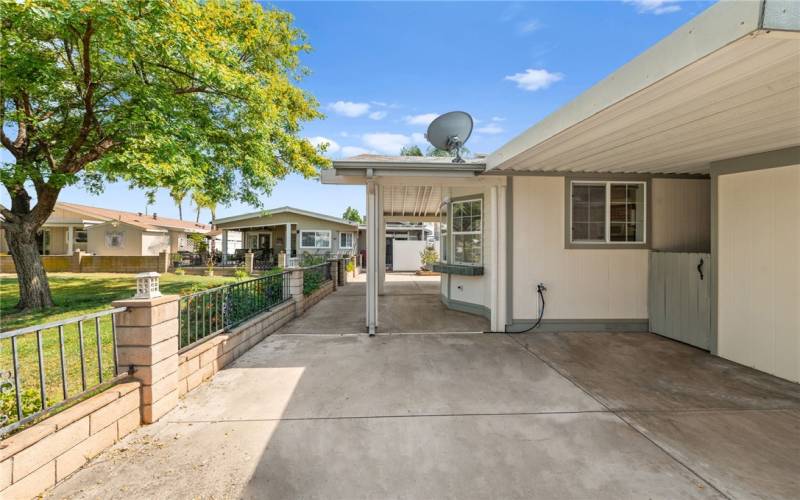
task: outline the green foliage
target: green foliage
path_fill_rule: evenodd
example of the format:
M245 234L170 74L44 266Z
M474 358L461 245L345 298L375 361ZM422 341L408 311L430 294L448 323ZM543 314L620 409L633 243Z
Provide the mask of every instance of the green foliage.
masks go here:
M439 261L439 256L433 246L429 246L420 252L420 256L422 264L425 269L429 269L435 263Z
M109 181L122 181L151 192L158 188L170 188L176 201L191 191L214 203L235 200L260 206L259 195L270 192L276 181L293 172L310 178L330 162L306 139L299 137L304 122L322 118L317 101L298 84L308 73L298 57L311 49L303 32L295 27L291 15L274 7L263 7L254 1L196 0L38 0L0 2L3 33L0 42L0 64L3 113L2 144L16 161L0 164L0 180L15 197L35 184L38 202L52 204L63 187L81 182L89 191L100 192ZM1 208L7 221L28 213ZM20 140L4 135L11 130Z
M426 156L437 157L451 157L456 156L449 151L429 146L426 152ZM470 150L462 145L461 150L461 156L466 158L471 154Z
M323 256L310 254L309 252L304 252L301 258L301 267L308 267L313 266L324 263L327 259Z
M315 291L320 288L322 281L323 275L323 271L319 269L310 270L306 269L303 275L303 294L306 296L311 295Z
M415 145L408 145L410 146L405 146L401 149L400 154L402 156L417 156L419 157L424 156L419 146Z
M179 276L182 276L186 274L186 272L184 269L180 268L176 268L173 273Z
M363 223L363 219L359 212L355 209L349 206L348 206L343 215L342 218L349 221L361 224Z
M13 391L13 387L5 387L0 393L0 426L7 425L17 421L17 408L14 389ZM39 391L33 388L27 388L22 390L21 397L22 409L23 417L32 414L41 409L41 397Z
M250 277L250 274L242 267L237 267L234 272L234 277L238 280L242 280Z
M353 260L348 260L347 264L346 265L346 270L348 273L352 273L355 269L355 264Z
M208 243L207 239L203 234L199 233L190 233L187 238L192 242L194 249L195 253L205 254L208 250Z

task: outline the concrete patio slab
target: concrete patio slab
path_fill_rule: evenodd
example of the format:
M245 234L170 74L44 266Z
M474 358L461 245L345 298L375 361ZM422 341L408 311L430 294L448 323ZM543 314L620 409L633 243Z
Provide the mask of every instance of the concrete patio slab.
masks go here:
M734 411L687 411L648 413L624 413L624 418L660 446L718 488L731 498L787 499L800 497L800 410Z
M379 331L386 333L468 332L482 332L489 329L489 321L479 316L449 309L443 305L439 297L439 278L418 276L407 273L388 273L384 295L379 296ZM282 333L317 333L338 334L365 333L366 295L364 275L359 275L354 282L342 287L285 327Z
M336 336L308 335L276 335L259 344L227 369L220 372L205 390L191 393L169 419L175 421L196 421L295 418L333 418L411 415L498 414L549 412L603 411L601 405L517 345L505 335L451 334L447 335L405 335L369 337L362 335ZM254 398L255 393L265 397Z
M515 339L593 395L612 410L744 409L773 409L800 408L800 385L743 366L709 354L702 350L649 333L586 332L582 333L535 333L515 335Z

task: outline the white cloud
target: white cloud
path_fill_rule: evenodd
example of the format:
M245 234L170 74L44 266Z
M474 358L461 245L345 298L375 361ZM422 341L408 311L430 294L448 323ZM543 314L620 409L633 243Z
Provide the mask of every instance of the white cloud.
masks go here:
M355 146L344 146L341 150L343 156L347 158L360 155L369 153L370 151L364 148L359 147Z
M526 21L519 24L518 27L518 32L521 34L528 34L538 30L542 27L541 23L536 19L531 19Z
M375 111L369 114L369 118L373 120L380 120L386 117L388 112L384 111Z
M504 132L504 129L495 123L490 123L483 127L476 128L476 132L483 134L494 135Z
M681 6L677 4L678 0L622 0L626 3L632 3L640 14L650 13L658 15L677 12L681 10Z
M433 113L427 113L425 114L414 115L406 116L404 119L407 124L414 125L421 125L426 126L430 124L439 114Z
M369 134L365 134L361 137L365 145L381 153L388 154L398 154L402 147L412 143L412 138L403 134L387 133L373 133Z
M326 153L338 153L341 149L340 145L336 142L332 140L322 136L317 136L308 139L314 147L318 147L323 144L327 144Z
M424 134L416 132L411 134L411 140L414 144L421 145L427 145L428 143L427 139L426 139Z
M337 101L328 105L328 108L338 114L344 116L353 118L362 116L369 112L371 106L367 103L361 103L346 101Z
M552 73L545 69L532 69L528 68L524 72L504 77L505 79L516 82L518 87L527 91L534 91L547 88L554 83L563 79L563 75L559 73Z
M497 116L494 116L490 119L495 122L500 122L505 121L506 118Z

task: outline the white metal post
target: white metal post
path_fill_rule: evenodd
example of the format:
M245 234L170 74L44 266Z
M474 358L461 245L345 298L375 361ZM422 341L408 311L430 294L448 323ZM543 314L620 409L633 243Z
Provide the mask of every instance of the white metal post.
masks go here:
M378 264L378 294L382 296L385 292L386 268L386 226L384 214L384 187L378 184L376 207L377 205L378 225L378 234L377 238L379 251Z
M227 263L228 249L228 230L223 230L222 235L222 260L223 264Z
M367 252L366 323L367 330L370 335L375 335L378 321L377 306L378 296L377 277L377 273L379 257L378 244L378 226L380 218L378 214L377 206L378 196L378 186L373 181L369 181L367 185Z
M291 258L292 246L292 242L291 223L287 223L285 227L285 250L287 258Z
M71 225L67 227L67 254L72 256L73 252L74 234L73 227L72 225Z

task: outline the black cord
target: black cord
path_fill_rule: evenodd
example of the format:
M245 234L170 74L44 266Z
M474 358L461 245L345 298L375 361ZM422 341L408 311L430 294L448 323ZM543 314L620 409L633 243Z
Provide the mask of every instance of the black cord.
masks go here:
M491 333L520 334L527 333L535 329L540 325L543 318L544 311L545 307L545 301L543 293L547 288L540 282L537 286L538 301L541 301L541 306L538 318L534 325L524 330L516 332L508 332L508 325L505 326L503 331L485 331L482 333Z

